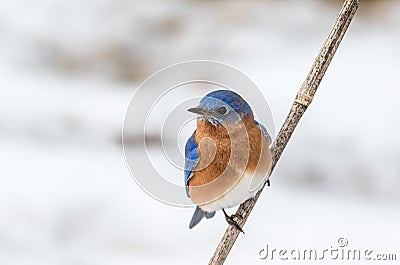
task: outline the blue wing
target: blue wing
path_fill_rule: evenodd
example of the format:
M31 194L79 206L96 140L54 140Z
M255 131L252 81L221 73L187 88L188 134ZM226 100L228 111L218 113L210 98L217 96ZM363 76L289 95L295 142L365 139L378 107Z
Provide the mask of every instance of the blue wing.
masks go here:
M188 182L191 176L192 171L193 171L197 164L199 160L199 156L197 148L197 144L195 140L195 131L190 138L188 140L185 147L185 161L184 174L184 178L186 189L187 196L189 197L188 190Z
M272 141L271 137L268 132L266 128L260 123L256 121L255 121L257 126L259 127L264 136L266 136L269 140L269 141L271 145Z
M195 131L190 138L188 140L185 147L185 163L184 172L186 192L188 197L189 197L188 188L188 182L191 176L192 176L192 172L195 168L198 163L199 159L199 155L197 147L197 144L195 140ZM213 212L207 212L203 211L200 207L197 206L190 223L189 228L193 228L196 225L205 217L208 219L213 217L215 215L215 211Z

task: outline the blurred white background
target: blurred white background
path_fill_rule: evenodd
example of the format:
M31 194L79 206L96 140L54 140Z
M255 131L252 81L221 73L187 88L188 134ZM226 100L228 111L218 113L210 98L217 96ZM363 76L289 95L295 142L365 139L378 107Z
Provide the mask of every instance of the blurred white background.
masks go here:
M125 164L121 144L121 132L125 111L135 90L144 79L156 71L173 63L196 59L215 60L230 64L248 74L260 88L270 104L278 130L284 119L294 97L331 27L341 6L341 1L277 1L201 1L55 0L2 0L0 4L0 235L0 264L67 264L75 265L100 264L206 264L226 227L222 213L191 230L187 228L193 209L174 208L152 199L140 189L132 179ZM265 190L245 227L246 235L241 235L227 260L227 264L262 264L257 252L268 243L272 247L324 249L336 244L338 238L345 237L352 248L368 248L384 253L396 253L399 260L400 186L400 105L400 62L400 6L396 0L371 1L361 0L361 6L330 67L311 106L300 123L271 178L271 187Z

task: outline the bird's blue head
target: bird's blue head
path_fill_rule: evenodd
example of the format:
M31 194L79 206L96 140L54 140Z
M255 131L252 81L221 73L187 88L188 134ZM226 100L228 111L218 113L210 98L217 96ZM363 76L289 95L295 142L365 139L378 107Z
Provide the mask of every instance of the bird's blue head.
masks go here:
M214 125L227 124L234 124L248 118L253 118L253 113L251 108L245 100L241 96L234 92L229 90L218 90L210 93L203 97L200 102L199 106L189 109L188 111L201 115L201 117L207 120Z

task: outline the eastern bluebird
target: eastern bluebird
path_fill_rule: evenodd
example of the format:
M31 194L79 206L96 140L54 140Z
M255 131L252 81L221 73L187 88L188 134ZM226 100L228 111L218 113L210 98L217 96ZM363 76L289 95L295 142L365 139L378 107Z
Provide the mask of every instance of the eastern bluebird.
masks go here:
M187 141L185 148L185 167L184 172L186 191L187 195L197 206L189 226L190 229L200 222L203 217L212 218L217 210L222 210L228 223L243 231L234 219L242 216L234 215L228 216L224 209L239 205L246 200L255 196L257 192L266 182L269 186L268 177L271 169L272 159L270 148L271 139L265 127L254 119L252 109L240 95L230 90L218 90L208 94L201 99L199 106L189 109L188 111L198 114L196 130Z

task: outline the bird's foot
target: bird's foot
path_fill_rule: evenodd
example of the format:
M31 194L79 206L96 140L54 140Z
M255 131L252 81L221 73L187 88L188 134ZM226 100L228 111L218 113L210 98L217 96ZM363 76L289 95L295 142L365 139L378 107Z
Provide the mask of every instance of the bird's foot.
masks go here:
M222 209L225 216L225 218L228 224L232 225L233 226L237 229L244 234L244 232L243 230L239 225L234 219L236 218L237 219L243 219L243 217L242 216L238 214L234 214L230 216L226 213L224 209Z
M266 184L269 188L270 185L270 181L271 180L267 179Z
M243 218L241 215L237 214L233 214L230 216L232 219L236 218L242 220Z

